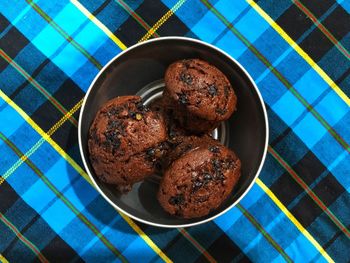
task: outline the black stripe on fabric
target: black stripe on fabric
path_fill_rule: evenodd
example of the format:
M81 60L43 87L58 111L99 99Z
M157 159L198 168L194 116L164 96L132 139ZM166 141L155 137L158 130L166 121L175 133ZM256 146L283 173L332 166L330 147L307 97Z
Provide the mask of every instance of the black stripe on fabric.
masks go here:
M306 195L301 199L297 205L290 210L290 211L305 228L306 228L312 224L316 218L320 216L323 212L321 208L315 203L309 195ZM332 224L332 223L329 218L329 220L327 224Z
M271 18L276 21L280 15L281 15L280 10L284 10L289 8L292 4L290 1L280 1L278 2L279 8L276 8L276 5L277 6L275 1L267 0L256 0L255 2L267 13L268 13Z
M15 204L21 209L21 218L17 219L17 211L13 211L16 215L12 215L7 213L7 217L16 228L18 228L18 231L40 249L36 243L37 239L43 241L40 235L44 235L48 242L52 243L52 237L56 236L56 234L46 221L42 219L40 215L31 207L20 198L20 203ZM4 255L8 255L16 253L16 248L18 243L22 244L22 241L17 237L11 241L7 247L3 252ZM67 248L66 251L70 251L69 255L71 254L75 256L68 258L71 259L78 256L77 255L74 250L67 245L62 239L60 243L63 247ZM44 256L51 261L45 251L40 251ZM40 229L40 231L35 231L31 229L36 223L36 228ZM25 226L22 228L18 227L18 222ZM21 222L27 222L24 224Z
M300 46L309 56L313 58L314 61L319 61L333 46L332 42L317 28L315 28L300 44Z
M284 29L290 37L296 41L301 35L311 27L313 23L312 22L309 18L307 18L305 14L294 5L292 5L277 19L276 23Z
M53 95L56 99L58 101L63 105L65 106L68 111L72 108L84 97L85 93L69 78L64 81L64 82L59 88Z
M69 262L73 260L74 258L74 262L84 262L79 256L71 247L70 245L65 242L62 238L56 235L56 237L44 248L41 251L50 262Z
M0 48L2 49L12 58L16 57L16 56L29 42L29 40L19 31L18 31L16 27L12 26L8 32L3 36L0 42Z
M18 195L10 185L5 181L1 184L0 189L0 213L5 214L16 201L20 198Z
M174 251L170 249L173 247L172 246L178 242L181 238L184 238L178 229L164 229L155 227L140 223L138 223L138 225L146 235L148 235L156 244L170 259L174 260L173 255ZM162 237L159 241L157 237L160 236L166 235L165 232L175 232L174 238L165 240Z
M303 190L294 180L287 172L284 172L273 184L270 188L270 189L278 198L285 206L288 206L297 196L303 192Z
M74 126L68 121L66 121L51 137L57 144L61 146L61 148L67 151L77 144L78 132L77 128Z
M59 121L63 118L63 114L58 111L49 101L47 101L39 107L34 113L31 117L32 117L33 121L37 123L46 133ZM51 137L59 146L65 150L68 150L77 143L77 128L71 123L69 119L68 119L63 122L60 127L58 127ZM78 119L79 109L73 116L77 121ZM67 109L68 112L71 109Z
M17 55L29 42L29 40L14 27L10 27L12 28L1 38L0 44L0 48L4 50L7 54L9 56L13 59L17 56ZM3 63L3 61L0 65L0 71L4 70L4 69L8 64L7 62ZM0 60L4 61L1 57Z
M29 240L30 240L28 236L25 233L40 217L36 212L35 215L22 229L18 229L20 233L24 236ZM10 252L15 246L18 242L22 242L17 236L16 238L12 240L4 252L4 254L9 254ZM35 240L31 240L32 242Z
M84 167L80 153L78 143L76 138L75 140L75 145L71 148L65 149L66 153L81 167L84 169L83 167ZM67 170L74 172L73 167L69 165L68 167L67 165Z
M34 113L32 113L31 117L36 124L42 129L46 132L54 125L63 117L63 113L62 113L48 100L45 101L45 102L36 109ZM28 90L31 87L27 87ZM21 102L17 104L21 105ZM69 109L66 110L69 111Z
M290 131L290 127L272 110L271 109L267 104L265 104L267 111L270 132L269 141L270 145L274 147L279 141L283 139L288 132ZM285 134L285 135L281 135L281 134Z
M343 235L345 234L340 230L335 233L337 234L334 234L330 240L323 245L324 250L325 249L328 249L336 240L338 238ZM348 229L350 229L350 224L345 227Z
M183 237L181 233L176 229L166 229L155 227L140 223L137 223L144 233L150 237L162 251L163 252L171 259L172 259L172 255L170 250L173 245L182 237ZM169 240L164 240L163 236L165 232L175 232L175 235L173 239ZM161 237L161 241L157 241L157 236Z
M91 13L95 16L98 15L102 10L103 12L103 9L113 0L106 0L106 2L105 0L101 6L100 6L94 11Z
M306 182L305 183L309 185L313 183L326 169L326 168L316 156L310 151L299 161L293 167L294 170L297 174L302 175L302 179Z
M344 188L338 181L331 173L328 173L314 188L314 192L319 198L327 207L331 205L334 201L346 191Z
M59 111L50 100L46 100L43 104L39 106L31 116L34 121L46 132L62 118L65 115ZM75 104L79 102L84 95L83 91L72 81L68 78L58 89L52 96L65 107L67 112L73 108ZM77 121L79 110L73 115ZM65 142L66 138L57 138L63 142ZM57 74L57 78L66 77L59 74ZM71 124L70 125L74 127L72 123L68 120L65 121ZM28 86L26 88L32 88L34 87ZM56 76L51 76L54 78Z
M350 75L350 67L334 82L339 85L341 83Z
M335 38L339 41L343 39L350 31L350 15L340 6L338 6L322 23ZM322 3L324 2L322 1L318 1Z
M227 236L214 222L210 222L203 225L189 228L185 228L185 231L195 240L215 259L219 262L226 262L219 259L222 258L223 260L228 259L232 260L233 258L238 256L240 260L243 260L243 262L248 262L248 258L244 254ZM145 224L138 223L142 230L154 241L157 241L152 237L162 235L166 231L175 231L176 233L173 239L166 241L168 242L163 241L165 244L163 248L162 248L158 241L156 243L169 258L176 258L179 256L177 250L172 247L179 245L179 242L185 244L182 248L186 249L185 247L192 250L199 255L196 262L208 262L204 254L200 254L199 250L188 240L180 232L180 230L166 230L145 225ZM204 245L202 239L209 240L207 236L212 234L209 233L216 233L220 240L215 244L216 240L212 240L212 243L207 249ZM223 253L221 243L225 242L224 246L227 248L224 255L220 255L216 256L216 254ZM219 249L219 251L215 250Z
M314 187L313 191L319 198L327 207L335 201L339 196L343 194L345 190L337 181L332 174L329 174L324 178ZM306 227L310 226L312 222L324 212L317 203L308 195L305 195L291 211L294 216L296 216L303 226ZM332 223L331 219L327 217L329 223L334 225L335 228L337 226L333 223Z
M247 256L242 251L225 233L222 233L220 237L213 242L207 250L207 252L211 255L219 262L232 262L233 258L237 262L251 262ZM196 263L203 262L207 262L207 261L204 255L201 255L196 261ZM219 229L218 229L218 231L223 231Z
M39 67L36 68L31 75L32 78L35 79L41 71L50 61L49 59L45 59L39 66ZM25 80L10 96L10 97L12 100L30 83L28 80Z
M157 0L146 0L136 9L136 13L146 21L151 27L169 10L161 1Z
M186 35L189 31L189 29L176 15L176 13L175 13L157 30L158 34L162 36L182 36Z
M199 39L200 39L195 33L190 30L186 33L186 35L185 36L190 38Z
M7 20L5 16L3 16L0 12L0 32L3 32L10 24L9 20Z
M315 15L315 17L319 18L336 2L333 0L321 0L323 1L315 0L301 0L303 1L298 0L305 6Z
M31 75L32 78L35 79L35 77L39 75L39 74L45 67L47 65L51 62L50 59L47 58L35 69ZM11 99L15 98L22 89L26 87L26 86L29 82L26 80L25 82L20 85L10 97ZM107 0L98 8L93 12L94 17L95 16L99 14L111 1L112 0ZM70 79L67 80L71 82L69 84L76 86ZM82 96L81 94L80 98L84 96L84 93L81 91ZM10 57L14 58L14 56L9 53ZM0 14L1 15L0 18L0 20L3 16ZM70 90L69 93L65 93L68 94L70 94ZM18 34L20 34L24 37L21 33ZM63 85L67 85L66 83ZM5 18L4 19L7 21ZM16 43L17 45L17 40ZM68 96L63 96L66 97Z
M124 43L127 47L135 44L148 32L131 16L129 16L129 18L114 32L116 36L120 39L122 43Z
M162 1L156 0L145 0L136 11L151 27L158 22L160 18L164 16L170 9L161 2ZM189 30L185 24L180 20L176 16L176 12L165 22L161 25L157 31L158 34L162 36L175 35L184 36Z
M295 132L290 131L280 142L273 147L276 152L283 158L284 162L291 166L297 175L303 179L309 187L326 169L326 168L321 162L311 151L307 151L304 144L294 133ZM279 164L283 170L284 168L284 173L279 177L271 187L271 191L275 193L281 201L281 202L287 206L300 194L305 190L299 185L288 171L287 168L283 167L282 164ZM300 151L305 150L305 154L299 160L295 160L296 158L294 152L289 151L290 145L294 145L294 147L298 147ZM272 158L276 158L271 154Z
M270 144L273 148L274 147L280 143L281 142L282 142L285 137L291 132L292 132L292 128L289 126L287 127L285 127L287 128L283 130L283 132L278 135Z

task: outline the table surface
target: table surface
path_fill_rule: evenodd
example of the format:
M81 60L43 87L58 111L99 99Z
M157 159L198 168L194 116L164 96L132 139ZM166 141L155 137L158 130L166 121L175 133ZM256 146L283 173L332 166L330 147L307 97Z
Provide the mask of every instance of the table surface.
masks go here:
M349 262L350 258L350 50L350 1L226 0L72 0L68 1L22 0L1 0L0 5L1 47L0 112L0 261L19 262L37 261L140 262L160 261L211 262L247 261L262 262L281 261L312 262ZM267 158L260 176L247 196L233 209L211 222L199 226L183 229L162 229L140 224L114 210L96 191L83 168L78 149L77 134L78 116L83 97L93 78L108 61L124 49L140 41L168 35L193 37L211 43L227 52L244 66L254 79L265 101L269 116L270 136Z

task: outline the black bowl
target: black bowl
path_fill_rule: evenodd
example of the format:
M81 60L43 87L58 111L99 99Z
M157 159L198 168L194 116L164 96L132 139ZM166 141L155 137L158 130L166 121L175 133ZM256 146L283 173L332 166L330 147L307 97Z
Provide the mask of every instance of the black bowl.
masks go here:
M85 97L79 119L79 145L84 165L91 179L101 194L110 204L130 217L147 224L164 227L182 227L191 226L206 222L215 218L234 206L248 191L256 180L265 159L268 141L268 125L266 111L262 98L252 79L242 66L227 54L214 46L194 39L179 37L163 37L132 46L115 57L101 70L92 83ZM195 219L181 219L167 214L161 207L156 198L158 184L156 180L149 179L134 185L132 191L124 195L119 194L114 187L103 183L97 179L89 159L88 146L88 136L89 128L99 108L107 101L117 96L138 94L142 96L146 104L161 95L163 84L162 80L167 66L178 59L199 58L207 61L219 68L228 78L234 88L238 99L237 110L228 121L224 123L214 132L214 136L227 146L235 151L241 160L242 164L242 175L231 196L216 210L204 217Z

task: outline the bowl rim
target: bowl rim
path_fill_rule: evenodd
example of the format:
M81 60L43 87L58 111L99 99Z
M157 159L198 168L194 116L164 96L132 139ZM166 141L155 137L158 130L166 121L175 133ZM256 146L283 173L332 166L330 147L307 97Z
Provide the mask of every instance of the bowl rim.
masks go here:
M226 52L211 44L194 38L174 36L168 36L166 37L161 37L145 41L131 46L123 50L111 59L98 73L93 80L84 96L83 102L80 110L78 126L78 140L80 153L84 167L95 188L110 205L118 211L139 222L156 227L171 228L181 228L195 226L211 221L227 212L239 203L244 196L248 193L256 181L261 171L266 158L269 138L269 126L266 108L260 92L256 84L253 79L243 66L235 59ZM187 41L206 46L217 51L229 59L237 65L248 78L255 90L257 94L263 111L265 124L265 142L263 154L257 172L247 188L232 204L222 211L208 218L192 223L181 224L173 225L156 223L139 218L129 213L121 208L112 201L108 197L100 188L91 173L84 156L83 147L81 138L82 134L82 119L87 99L92 89L99 78L110 65L120 57L131 50L143 45L164 40L178 40Z

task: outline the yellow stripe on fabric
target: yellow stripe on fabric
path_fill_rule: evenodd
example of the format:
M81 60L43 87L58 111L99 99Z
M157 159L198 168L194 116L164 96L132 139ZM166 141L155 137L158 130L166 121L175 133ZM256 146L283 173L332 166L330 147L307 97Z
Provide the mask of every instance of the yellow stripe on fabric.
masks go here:
M124 220L138 233L141 237L157 254L164 262L168 263L172 263L173 261L167 257L167 255L153 243L153 242L139 227L131 218L121 212L119 212L119 213ZM135 230L138 229L137 231ZM151 245L152 244L154 245Z
M263 17L269 24L287 43L306 61L322 78L342 99L350 107L350 99L339 87L326 73L323 69L319 67L315 61L284 31L267 13L252 0L246 0L248 4L252 6L261 17Z
M89 177L83 169L67 154L66 154L64 150L45 133L28 115L16 104L2 91L0 89L0 97L14 109L30 126L44 138L44 140L48 142L65 160L80 174L88 181L90 181Z
M161 17L147 33L143 36L139 42L142 42L150 38L159 28L161 26L183 5L186 1L187 0L179 0L166 14Z
M70 0L71 3L75 6L90 20L98 27L115 43L123 50L127 49L126 48L126 47L110 30L102 23L92 14L80 3L76 0Z
M311 235L301 224L294 216L281 202L269 188L258 178L256 181L256 183L273 201L279 208L289 219L305 237L310 241L325 259L329 262L334 262L334 261L323 248Z
M82 104L83 100L81 100L68 112L53 126L52 126L48 132L41 135L42 137L39 141L32 146L25 154L21 156L19 160L8 169L0 178L0 185L24 162L34 153L35 153L38 148L54 134L64 123L66 121L79 109ZM8 102L9 98L7 97L5 101ZM1 93L3 93L2 90Z
M8 97L5 93L0 90L0 97L14 109L30 126L42 136L43 140L47 141L75 170L92 186L95 188L94 184L92 182L86 172L66 153L56 142L52 140L50 136L41 129L22 109ZM157 254L163 261L168 262L172 262L161 250L142 230L138 225L133 222L133 220L128 217L117 210L117 211L125 220L131 227ZM55 129L60 124L55 124L50 130ZM21 156L21 163L25 162L23 161Z
M5 263L9 263L9 261L7 261L7 260L4 256L0 254L0 262Z

